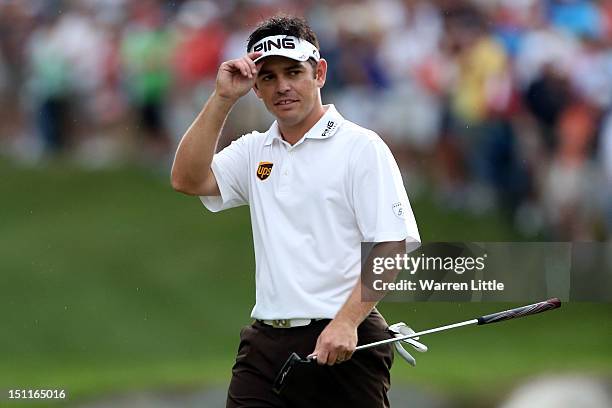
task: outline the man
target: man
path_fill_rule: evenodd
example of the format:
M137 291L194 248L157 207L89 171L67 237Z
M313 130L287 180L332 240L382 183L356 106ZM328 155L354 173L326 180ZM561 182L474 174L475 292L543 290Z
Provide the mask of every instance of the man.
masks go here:
M389 337L386 322L374 308L376 302L362 302L360 282L360 242L397 243L418 242L420 238L398 168L388 148L376 134L343 118L332 105L322 105L320 90L325 85L327 62L320 56L317 38L304 20L292 17L274 17L262 23L250 36L246 56L222 63L219 69L215 90L180 142L172 171L172 187L183 193L200 196L204 205L213 212L241 205L250 205L256 263L256 302L251 315L256 321L242 330L240 344L228 393L227 407L375 407L388 406L389 371L393 358L391 345L353 353L356 345ZM241 137L219 153L214 154L219 135L232 106L252 88L276 119L267 133L253 132ZM290 382L280 396L272 392L272 381L291 352L316 356L317 364L302 365L292 372Z

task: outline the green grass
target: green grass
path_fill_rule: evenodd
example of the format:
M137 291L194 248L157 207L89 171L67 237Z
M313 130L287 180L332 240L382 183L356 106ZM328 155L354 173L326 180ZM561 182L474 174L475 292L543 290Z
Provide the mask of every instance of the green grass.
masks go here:
M135 388L225 384L228 380L240 326L248 323L254 296L253 254L248 211L245 207L212 215L195 199L172 192L166 178L133 168L88 172L63 164L52 164L42 169L21 169L0 160L1 183L0 222L0 390L8 388L62 387L76 398ZM394 384L410 383L460 396L488 395L503 391L511 384L539 372L557 371L612 372L610 304L568 304L559 311L490 327L458 329L452 333L435 334L426 339L431 352L417 355L418 367L412 368L399 362L394 368ZM424 240L511 241L518 237L495 213L480 218L449 212L425 199L414 199L413 205ZM390 322L404 320L418 330L505 308L509 305L428 303L402 304L385 302L380 308Z

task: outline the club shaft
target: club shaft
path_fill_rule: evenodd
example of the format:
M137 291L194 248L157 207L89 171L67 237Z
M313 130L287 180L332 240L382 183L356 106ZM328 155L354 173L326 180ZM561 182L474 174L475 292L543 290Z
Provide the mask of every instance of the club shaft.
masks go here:
M355 351L366 349L389 343L391 343L417 337L428 334L447 330L474 324L480 325L493 323L539 313L560 307L562 302L557 298L553 298L533 304L512 309L487 315L477 318L453 324L448 325L426 330L408 335L383 340L363 345L356 347Z
M356 347L355 351L366 349L373 347L379 346L384 344L391 343L417 337L428 334L448 330L469 325L478 324L478 319L472 319L466 321L439 327L426 330L408 335L406 335L399 337L391 338L367 344Z

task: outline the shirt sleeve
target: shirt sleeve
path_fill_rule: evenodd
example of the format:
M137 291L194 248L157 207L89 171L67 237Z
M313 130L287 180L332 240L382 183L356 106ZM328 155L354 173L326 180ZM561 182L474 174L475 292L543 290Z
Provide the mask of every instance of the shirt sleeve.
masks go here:
M389 148L379 137L376 136L369 140L366 146L358 153L353 165L352 178L353 206L358 226L361 232L364 242L382 242L395 241L420 242L420 237L415 219L402 179L398 166Z
M249 135L245 135L234 141L228 146L214 155L211 167L220 191L220 196L200 196L200 199L205 207L212 212L217 212L223 210L248 204L248 159L249 157L248 144Z

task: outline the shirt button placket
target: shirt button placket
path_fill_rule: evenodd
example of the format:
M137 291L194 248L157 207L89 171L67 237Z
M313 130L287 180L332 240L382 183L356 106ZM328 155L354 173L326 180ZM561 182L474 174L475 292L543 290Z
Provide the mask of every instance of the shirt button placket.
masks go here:
M289 183L292 161L293 152L292 148L288 148L284 159L281 173L280 188L279 187L280 192L288 192L290 183Z

